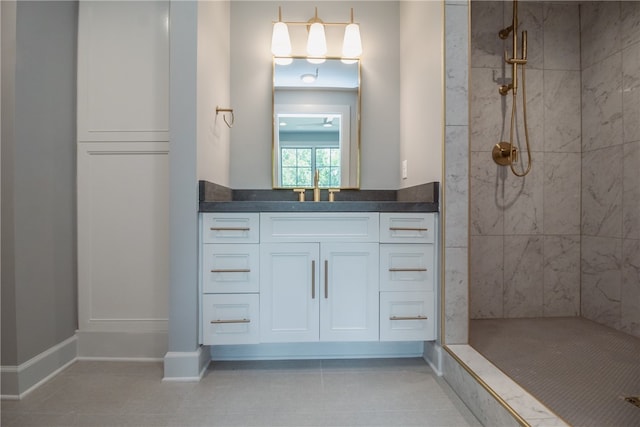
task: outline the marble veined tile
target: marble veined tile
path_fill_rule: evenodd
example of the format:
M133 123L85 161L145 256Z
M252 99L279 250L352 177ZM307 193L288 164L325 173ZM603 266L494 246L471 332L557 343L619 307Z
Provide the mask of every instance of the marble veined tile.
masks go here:
M503 15L504 3L501 1L474 1L469 3L471 4L471 63L473 67L493 68L501 66L505 44L498 36L498 32L503 28Z
M507 174L505 185L505 195L503 203L504 215L504 235L520 235L541 234L543 230L543 203L544 161L546 154L533 151L531 158L532 165L529 173L523 177L518 177L512 174L509 168L504 168ZM526 167L528 157L526 152L521 151L519 165L515 168L519 171Z
M577 153L581 152L581 75L579 71L544 70L544 150L555 152L572 152Z
M612 52L616 52L620 50L621 42L620 27L620 2L610 1L603 1L593 2L587 1L580 4L581 39L581 56L583 69L592 65L608 57Z
M543 308L544 316L578 316L580 312L580 236L556 236L544 235L544 275Z
M581 153L552 153L546 152L544 159L544 164L536 166L544 168L543 230L546 235L580 235L581 205Z
M580 17L579 6L578 2L567 4L543 2L544 52L544 66L545 70L571 70L580 71Z
M622 67L623 75L622 79L623 125L623 142L629 142L640 141L640 44L636 44L627 48L622 51Z
M445 23L446 33L445 37L446 91L446 125L469 125L469 102L468 98L469 88L468 72L469 68L469 40L468 17L468 8L457 5L447 5L445 9Z
M634 1L623 1L621 4L621 26L622 48L625 48L640 42L640 2Z
M446 190L444 202L446 210L445 233L445 247L468 247L469 189L469 161L468 126L445 126L445 182Z
M505 193L505 182L507 171L504 167L495 164L489 152L471 152L470 171L471 182L470 187L470 210L471 226L470 234L475 235L498 235L504 233L504 216L503 209Z
M582 122L582 152L621 144L623 140L622 87L622 54L618 52L607 59L584 69L582 73L582 117L586 118Z
M622 207L623 173L621 165L623 146L617 146L585 153L582 157L582 234L592 236L621 237L622 225Z
M620 329L621 315L621 274L622 240L618 238L582 236L581 271L581 302L582 316L615 329Z
M621 293L623 297L621 303L621 324L622 330L635 336L640 337L640 240L634 239L623 239L622 254L623 259L622 270L622 288Z
M511 110L511 96L502 97L497 90L501 84L511 82L510 70L483 68L472 67L471 71L470 108L470 119L471 147L472 151L486 151L490 152L495 144L509 138L509 121Z
M527 126L529 137L529 143L532 151L543 151L544 147L544 120L545 116L544 111L544 96L543 92L544 80L544 71L537 69L530 69L526 68L524 76L520 70L516 106L516 116L515 127L516 131L514 137L519 143L522 150L525 150L524 115L524 108L523 103L526 98ZM512 111L511 108L511 93L507 95L509 108L506 113L507 122L510 123Z
M543 236L505 236L504 241L504 316L508 318L523 317L534 317L541 316L543 312Z
M502 236L471 236L469 252L470 260L470 316L475 319L484 318L494 318L503 316L503 274L504 264L503 259L504 245Z
M631 239L640 239L640 146L640 142L628 143L623 146L623 154L624 158L623 165L624 172L622 198L623 232L623 237Z
M445 272L445 288L444 292L446 296L445 303L445 337L444 342L448 344L461 343L468 343L469 303L469 293L468 248L445 248L445 257L446 261Z

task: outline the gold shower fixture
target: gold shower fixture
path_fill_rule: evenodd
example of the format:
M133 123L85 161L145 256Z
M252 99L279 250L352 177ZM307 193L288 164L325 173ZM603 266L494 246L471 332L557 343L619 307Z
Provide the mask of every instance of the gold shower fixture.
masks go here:
M518 58L518 5L517 0L513 0L513 16L511 25L499 31L498 36L504 40L511 34L512 38L512 54L510 57L506 50L504 52L504 59L507 64L511 65L512 73L512 80L510 84L504 84L498 87L500 95L506 96L510 90L512 94L512 107L510 123L510 136L509 141L504 141L500 142L494 146L492 153L493 160L498 164L504 166L509 166L513 174L519 177L523 177L529 173L532 163L527 120L525 66L527 63L527 31L522 31L522 43L521 50L522 56ZM515 170L514 163L518 163L518 149L515 143L515 133L517 107L518 75L519 67L522 74L522 104L524 133L528 160L526 168L522 172Z

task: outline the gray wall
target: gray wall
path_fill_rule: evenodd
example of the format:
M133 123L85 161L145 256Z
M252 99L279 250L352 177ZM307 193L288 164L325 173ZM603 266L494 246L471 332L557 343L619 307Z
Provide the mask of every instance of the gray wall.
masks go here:
M75 163L77 3L68 1L58 2L17 2L15 24L15 43L5 49L4 24L2 59L3 68L15 61L15 74L2 72L3 83L14 87L15 99L2 97L2 309L2 365L17 365L74 335L77 326L76 277L76 170ZM5 78L13 78L13 82L5 82Z
M581 160L580 99L580 65L579 4L575 3L519 2L520 30L528 30L528 59L526 74L527 113L533 164L531 172L524 178L515 177L506 167L495 165L490 153L496 142L509 140L509 122L511 115L511 92L504 98L499 95L498 87L504 80L511 81L511 67L504 67L503 53L506 48L511 53L512 38L502 41L497 35L498 30L512 24L511 2L474 1L471 5L471 88L470 125L471 129L470 194L470 311L472 318L500 318L542 316L574 316L580 313L580 167ZM518 97L519 121L522 125L522 98ZM524 150L524 138L520 137L521 147Z

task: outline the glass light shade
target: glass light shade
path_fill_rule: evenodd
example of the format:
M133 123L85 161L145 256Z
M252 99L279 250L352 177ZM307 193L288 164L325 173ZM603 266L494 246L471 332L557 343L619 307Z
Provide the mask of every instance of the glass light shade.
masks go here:
M309 34L307 44L307 54L311 57L321 57L325 56L327 51L327 47L325 33L323 24L316 22L310 26Z
M362 47L360 33L358 24L352 23L346 26L344 35L342 56L346 58L355 58L359 57L362 53Z
M272 40L271 51L274 56L286 57L291 55L291 43L287 25L283 22L276 22L273 27Z
M291 57L274 57L274 60L275 64L283 66L289 65L293 62L293 58Z

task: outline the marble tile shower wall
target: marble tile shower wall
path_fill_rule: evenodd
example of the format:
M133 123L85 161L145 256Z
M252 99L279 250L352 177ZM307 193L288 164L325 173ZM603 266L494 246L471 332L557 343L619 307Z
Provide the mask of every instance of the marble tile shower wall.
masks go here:
M511 39L504 41L497 36L498 30L511 24L512 2L471 1L471 19L470 178L470 270L470 309L472 318L501 318L551 316L574 316L580 313L581 142L580 17L578 3L519 2L520 30L528 30L528 62L526 70L527 111L533 164L531 172L524 178L515 177L507 168L496 165L491 158L491 149L497 142L509 139L509 125L512 98L498 95L498 85L511 80L511 69L504 66L503 51L511 48ZM518 103L521 112L521 98Z
M581 307L583 316L640 337L640 2L625 2L586 2L581 5L582 69L582 261L582 290Z

